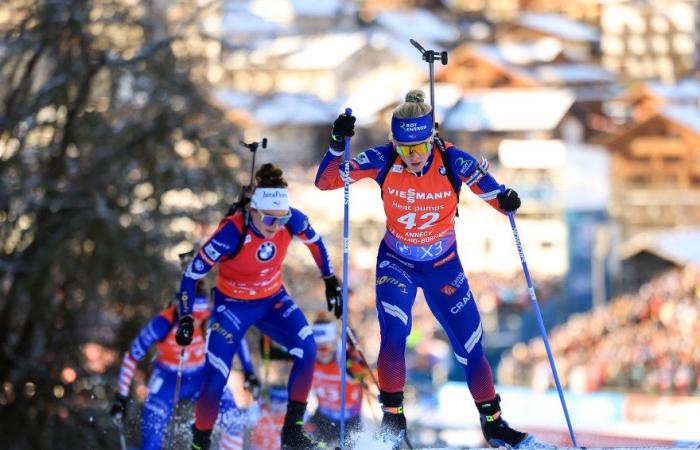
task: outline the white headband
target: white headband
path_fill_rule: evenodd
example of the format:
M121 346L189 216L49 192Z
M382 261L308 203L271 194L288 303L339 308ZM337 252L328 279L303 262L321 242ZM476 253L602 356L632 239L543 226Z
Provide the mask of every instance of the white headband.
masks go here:
M325 343L334 342L337 337L337 332L336 327L334 323L320 323L312 325L312 329L315 342L320 344Z
M195 297L195 299L193 305L193 312L196 313L202 314L206 313L209 309L208 298L205 296L201 297Z
M286 188L256 188L251 199L251 205L254 209L266 211L269 210L289 211L288 192Z

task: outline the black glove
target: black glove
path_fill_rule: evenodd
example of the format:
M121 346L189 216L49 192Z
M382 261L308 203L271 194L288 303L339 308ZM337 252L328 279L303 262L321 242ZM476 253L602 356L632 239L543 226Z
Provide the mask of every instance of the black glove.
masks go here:
M332 311L337 319L342 316L343 305L342 302L342 290L341 283L335 275L330 275L330 276L323 278L326 287L325 290L328 312Z
M247 372L245 374L244 389L250 392L255 400L259 399L261 392L261 384L254 372Z
M509 188L502 192L497 195L498 204L499 208L507 212L512 212L518 209L521 205L521 201L516 191Z
M194 320L192 316L188 315L182 317L179 321L178 329L176 335L176 341L178 345L183 346L188 346L192 342L194 331Z
M356 120L355 116L342 114L334 121L333 127L332 134L334 140L341 140L346 137L350 137L354 136L354 125Z
M126 412L128 397L123 396L117 392L114 401L109 413L115 423L122 423L126 415Z

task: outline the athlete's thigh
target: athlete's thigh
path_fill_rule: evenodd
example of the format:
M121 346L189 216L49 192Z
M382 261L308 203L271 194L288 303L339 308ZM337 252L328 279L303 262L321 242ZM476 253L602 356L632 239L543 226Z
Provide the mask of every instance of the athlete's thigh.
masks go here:
M261 331L275 341L287 348L293 356L302 357L291 352L303 351L304 341L310 338L313 333L302 311L290 296L286 294L277 297L273 306L269 310L266 315L259 320L256 324Z
M225 367L227 372L230 368L233 357L248 328L263 317L269 306L268 300L240 301L227 300L220 294L215 296L215 304L208 327L207 336L207 361L223 373ZM225 377L229 376L226 372Z
M407 335L410 331L412 321L411 310L416 297L417 287L415 274L412 273L413 263L396 259L381 248L377 258L376 275L376 305L381 326L385 327L398 321L406 328Z
M181 384L181 391L179 397L182 399L197 400L199 395L204 378L204 366L183 374Z
M175 381L176 377L174 372L166 370L162 370L156 367L153 372L149 380L148 387L148 394L145 401L141 420L142 444L142 448L149 450L160 448L165 430L172 414L173 408Z
M459 259L456 258L438 268L434 268L432 273L424 277L423 288L427 303L436 318L445 330L456 350L461 347L470 352L481 339L482 329L478 309Z

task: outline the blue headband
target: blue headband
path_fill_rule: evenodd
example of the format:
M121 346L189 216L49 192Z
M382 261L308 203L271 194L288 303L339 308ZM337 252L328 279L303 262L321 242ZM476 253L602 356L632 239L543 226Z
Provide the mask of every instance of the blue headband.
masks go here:
M402 118L392 117L391 128L392 136L395 141L408 143L428 140L432 136L433 128L433 121L431 113L415 118Z

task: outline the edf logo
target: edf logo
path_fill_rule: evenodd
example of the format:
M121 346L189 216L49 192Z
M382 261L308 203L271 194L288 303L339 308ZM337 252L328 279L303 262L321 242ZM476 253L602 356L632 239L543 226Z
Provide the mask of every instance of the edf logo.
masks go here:
M272 242L266 241L259 247L256 253L256 258L260 261L264 262L268 261L274 257L276 252L276 247Z

